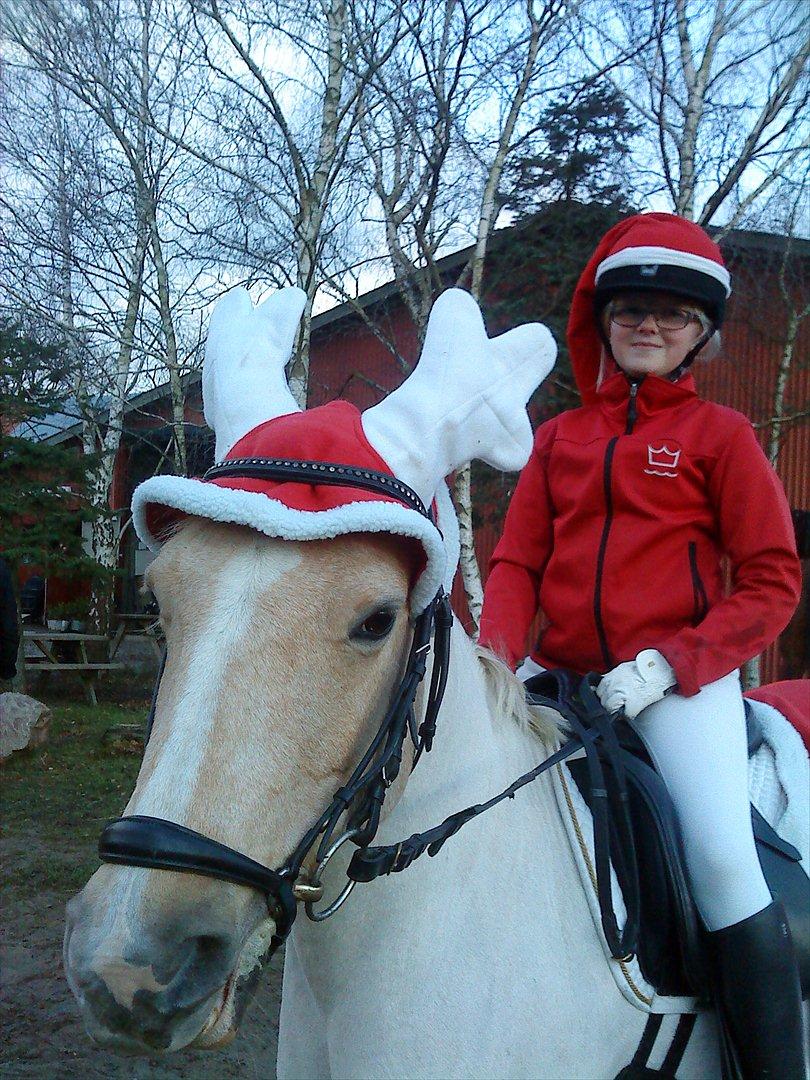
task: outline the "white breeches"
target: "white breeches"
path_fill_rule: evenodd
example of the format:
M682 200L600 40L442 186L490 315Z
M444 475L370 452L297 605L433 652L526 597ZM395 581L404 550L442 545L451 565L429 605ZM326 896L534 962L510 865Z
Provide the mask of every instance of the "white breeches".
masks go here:
M671 793L681 830L693 898L708 930L714 931L740 922L771 904L772 898L759 863L752 830L748 784L747 736L740 680L736 670L687 698L674 693L644 709L632 722Z
M767 907L773 901L759 862L752 830L748 784L747 738L740 678L736 671L704 687L692 698L673 693L643 710L632 723L670 791L680 826L692 894L707 929L713 932L741 921ZM528 656L516 673L523 680L544 671Z

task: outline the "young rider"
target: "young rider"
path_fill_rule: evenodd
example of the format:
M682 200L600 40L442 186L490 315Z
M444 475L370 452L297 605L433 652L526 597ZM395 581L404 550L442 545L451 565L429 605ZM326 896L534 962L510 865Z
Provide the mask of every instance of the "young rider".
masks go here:
M569 355L584 404L541 425L511 502L502 537L492 557L481 623L481 640L515 667L523 657L528 630L539 607L548 624L520 672L524 677L548 667L604 672L597 693L608 711L622 710L641 736L671 792L679 818L694 900L716 946L721 1000L746 1078L804 1076L798 970L782 906L773 901L759 864L751 828L745 724L738 667L769 645L786 625L800 597L800 571L786 497L745 416L699 398L688 368L696 356L714 351L731 281L718 248L698 225L668 214L653 213L626 218L604 236L577 284L568 329ZM722 556L729 558L733 585L724 596Z

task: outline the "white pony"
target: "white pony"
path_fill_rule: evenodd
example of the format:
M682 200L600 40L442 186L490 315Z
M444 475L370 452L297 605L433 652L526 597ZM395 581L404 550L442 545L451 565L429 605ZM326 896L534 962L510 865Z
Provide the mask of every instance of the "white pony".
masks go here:
M451 515L442 477L474 455L514 470L526 459L532 438L523 403L553 364L554 346L544 328L526 327L490 341L472 298L452 290L435 304L420 364L401 389L359 419L345 404L298 414L281 377L302 305L298 290L285 290L255 311L242 290L223 299L213 317L204 378L207 416L217 434L217 461L318 459L388 473L408 485L428 506L436 497L443 537L425 517L397 498L253 478L153 478L135 494L138 533L161 550L148 575L161 609L169 649L152 731L127 813L181 824L271 867L281 867L364 754L401 678L413 621L455 569ZM648 1016L620 990L592 916L548 773L401 872L358 887L338 913L320 925L299 917L287 939L278 1063L281 1078L614 1077L633 1057ZM68 906L65 969L90 1034L105 1046L143 1053L222 1045L234 1036L258 968L278 927L259 890L210 877L141 866L104 864ZM376 843L396 842L498 792L553 750L557 734L531 724L518 680L453 626L449 673L433 749L411 774L409 758L387 795ZM720 1074L713 1017L701 1015L677 1075L702 1078ZM343 850L327 869L327 900L341 889ZM675 1023L669 1019L650 1061L661 1060Z

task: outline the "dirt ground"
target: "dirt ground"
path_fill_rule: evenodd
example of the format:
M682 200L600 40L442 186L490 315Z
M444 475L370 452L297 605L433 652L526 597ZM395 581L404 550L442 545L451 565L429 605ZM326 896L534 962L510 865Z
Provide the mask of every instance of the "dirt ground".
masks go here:
M25 901L4 905L0 934L0 1076L5 1080L68 1078L128 1078L166 1080L178 1078L242 1078L246 1080L269 1080L274 1079L280 998L282 958L278 953L266 969L239 1036L229 1048L215 1053L183 1052L160 1059L131 1058L114 1055L96 1046L86 1034L64 976L61 958L65 896L44 890Z
M100 706L88 707L80 686L73 695L47 700L53 711L49 741L38 749L13 755L0 769L0 798L4 834L0 849L0 1080L71 1078L85 1080L134 1078L216 1080L238 1076L243 1080L273 1080L275 1071L282 960L278 954L265 970L236 1041L225 1050L208 1053L192 1051L151 1059L117 1056L100 1048L86 1035L75 1002L64 977L61 955L65 904L96 868L95 845L104 822L121 812L140 764L140 743L118 749L104 738L106 730L116 723L142 724L147 710L152 678L151 670L140 680L129 671L117 684L109 679L100 686Z

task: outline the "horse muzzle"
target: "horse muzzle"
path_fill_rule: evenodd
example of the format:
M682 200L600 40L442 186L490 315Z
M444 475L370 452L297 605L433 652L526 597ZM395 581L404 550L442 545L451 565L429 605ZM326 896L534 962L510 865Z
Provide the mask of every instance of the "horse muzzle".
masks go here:
M68 904L63 958L69 985L79 1004L88 1033L95 1041L118 1052L151 1055L176 1051L189 1045L213 1050L234 1038L262 964L271 952L275 925L265 914L246 939L236 936L210 911L187 911L181 921L176 916L167 921L119 918L113 927L98 923L95 904L83 891Z

